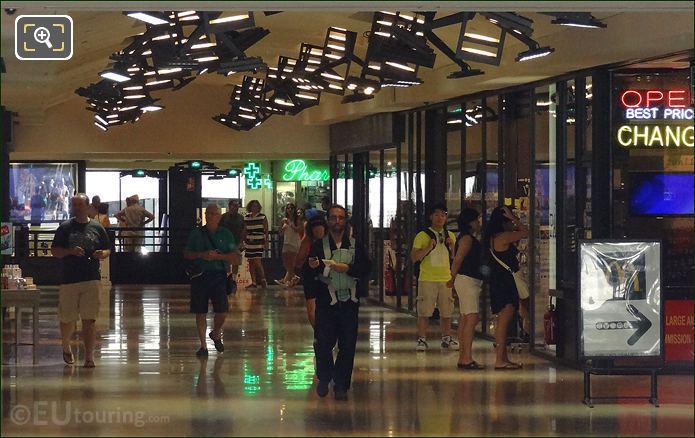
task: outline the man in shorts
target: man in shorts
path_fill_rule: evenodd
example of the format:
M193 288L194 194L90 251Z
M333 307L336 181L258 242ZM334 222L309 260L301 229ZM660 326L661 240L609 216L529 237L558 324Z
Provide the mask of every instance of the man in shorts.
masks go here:
M70 343L76 327L76 321L81 318L82 322L82 336L85 346L84 368L94 368L93 352L96 341L96 332L95 321L99 311L99 299L101 283L100 260L109 257L111 245L106 231L98 221L89 218L89 198L81 193L74 196L71 201L74 217L60 224L55 233L51 249L52 255L62 260L63 275L59 293L58 313L63 347L63 359L69 366L75 362Z
M451 256L454 252L455 235L445 228L448 212L446 205L441 202L433 206L430 213L430 227L418 233L415 238L411 252L411 260L415 263L420 262L420 270L418 279L417 316L418 339L416 345L416 351L425 351L429 348L426 339L429 318L433 313L436 305L440 312L441 340L441 349L459 350L459 343L451 337L451 318L454 306L454 300L451 288L446 286L450 276Z
M239 265L241 260L233 234L229 229L220 226L221 212L218 205L213 203L208 205L205 211L206 226L197 227L190 233L184 253L184 259L193 260L202 273L191 280L191 291L190 312L196 314L196 323L201 347L195 354L199 357L207 357L208 353L205 334L207 327L207 317L209 302L213 302L214 324L213 329L209 334L218 352L223 352L222 330L229 308L228 298L226 293L227 281L227 265Z

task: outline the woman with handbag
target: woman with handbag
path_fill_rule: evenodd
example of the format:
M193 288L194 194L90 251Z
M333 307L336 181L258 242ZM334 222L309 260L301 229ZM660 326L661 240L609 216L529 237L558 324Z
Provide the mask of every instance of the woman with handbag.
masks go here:
M508 370L519 369L523 365L510 361L507 353L506 342L508 329L516 311L519 310L522 317L526 312L520 308L520 302L527 310L528 287L519 276L519 265L515 243L528 236L528 228L505 206L494 208L487 225L484 239L489 257L490 273L489 277L491 309L493 314L497 316L497 324L495 332L496 352L495 370Z

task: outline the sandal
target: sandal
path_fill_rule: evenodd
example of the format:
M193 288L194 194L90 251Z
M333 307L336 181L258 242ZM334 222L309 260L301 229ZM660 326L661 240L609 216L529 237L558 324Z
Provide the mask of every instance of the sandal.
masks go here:
M93 360L85 360L84 367L85 368L95 368L95 364Z
M63 359L65 363L69 365L73 365L74 363L74 356L72 352L73 351L67 352L63 351Z
M502 366L495 366L494 369L497 370L517 370L522 368L522 364L507 362L509 363L506 363Z
M476 361L472 361L472 362L466 364L462 363L457 363L457 365L458 369L471 370L481 370L485 368L485 366L478 363Z

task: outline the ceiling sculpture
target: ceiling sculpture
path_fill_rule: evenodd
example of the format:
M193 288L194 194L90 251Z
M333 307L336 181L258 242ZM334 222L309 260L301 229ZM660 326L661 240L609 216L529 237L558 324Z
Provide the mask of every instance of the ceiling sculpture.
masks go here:
M302 43L297 57L279 56L276 66L269 66L259 57L248 56L246 52L271 31L255 26L253 13L225 15L221 12L174 11L170 12L123 12L127 16L144 22L145 32L128 38L126 47L110 56L111 64L100 73L101 81L78 89L75 93L87 99L88 110L95 112L95 126L105 131L111 127L137 121L146 113L163 109L151 93L167 89L180 90L201 75L215 73L226 75L247 72L241 83L232 88L229 113L213 116L215 121L235 130L251 130L274 115L295 115L307 108L318 105L322 92L343 96L342 103L349 103L370 99L383 88L416 86L424 82L418 77L419 68L433 68L436 56L435 48L461 69L449 75L450 80L484 74L482 70L473 68L469 63L499 66L506 38L515 38L528 46L514 60L522 62L549 55L555 49L541 46L533 39L533 20L514 13L461 12L437 18L435 12L409 13L380 11L373 14L371 29L363 35L369 40L366 52L361 56L355 53L358 33L338 27L328 28L323 42ZM589 13L544 13L553 17L552 24L600 29L606 26ZM459 26L458 38L453 49L436 35L436 30L448 26ZM477 32L467 31L472 20L477 20ZM264 12L269 16L278 12Z

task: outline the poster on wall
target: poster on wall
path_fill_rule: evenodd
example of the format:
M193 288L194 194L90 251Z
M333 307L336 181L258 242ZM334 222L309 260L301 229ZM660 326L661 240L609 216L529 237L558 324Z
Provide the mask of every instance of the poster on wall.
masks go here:
M661 267L661 243L657 241L620 241L616 240L598 241L580 241L579 267L580 271L580 356L586 358L601 357L650 356L659 358L662 354Z
M679 362L687 362L692 366L695 355L694 341L693 336L695 324L694 307L694 300L669 300L665 302L665 357L666 363Z
M0 226L1 250L1 255L12 255L14 248L14 232L13 228L12 223L6 222L2 222Z

